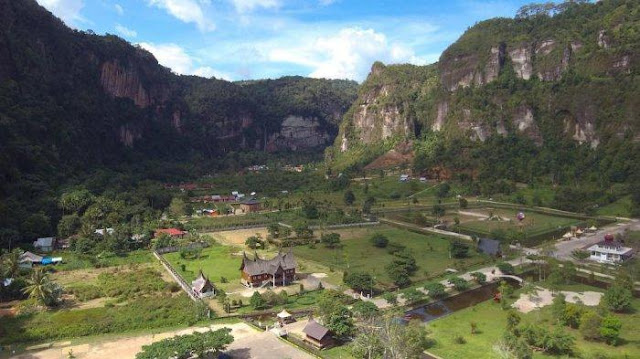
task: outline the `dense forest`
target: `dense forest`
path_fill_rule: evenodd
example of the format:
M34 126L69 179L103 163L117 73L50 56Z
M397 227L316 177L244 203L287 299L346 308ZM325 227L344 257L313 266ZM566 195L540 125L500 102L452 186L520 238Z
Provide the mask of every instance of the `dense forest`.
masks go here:
M150 53L113 35L100 36L93 33L70 29L33 0L0 0L0 233L1 238L20 238L27 242L35 237L55 234L56 224L63 214L58 203L59 194L70 188L86 188L96 195L108 191L125 195L150 179L158 188L162 182L178 182L222 170L264 163L272 157L261 151L286 152L276 157L300 164L315 158L336 134L341 117L356 96L357 84L352 81L313 79L294 77L236 83L221 80L176 75L160 65ZM282 122L292 115L317 123L315 142L305 139L279 141ZM128 207L145 206L157 210L164 202L142 197L137 194L124 202ZM297 153L287 154L293 145Z

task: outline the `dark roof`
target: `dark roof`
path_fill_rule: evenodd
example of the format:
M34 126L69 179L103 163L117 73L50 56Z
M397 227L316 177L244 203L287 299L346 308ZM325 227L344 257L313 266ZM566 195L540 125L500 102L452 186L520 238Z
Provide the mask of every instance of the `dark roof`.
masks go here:
M44 237L42 238L38 238L34 243L34 247L52 247L54 243L55 238L53 237Z
M480 238L478 244L478 249L483 253L491 255L495 255L499 253L500 251L500 242L496 240L485 238Z
M310 319L308 323L303 330L304 333L308 336L316 340L320 341L328 334L329 330L325 327L319 324L314 320Z
M600 247L618 248L623 247L624 247L624 243L615 240L611 241L604 240L602 241L597 243L596 245Z
M293 252L289 251L288 253L284 253L279 252L274 258L267 260L259 258L256 252L253 259L247 258L246 251L243 255L243 261L240 269L253 276L266 273L274 275L280 266L284 270L291 269L295 269L297 265Z
M202 292L204 288L205 289L213 288L213 286L209 280L203 273L204 272L200 271L198 277L193 281L192 282L192 288L200 292Z
M36 263L42 262L43 257L35 254L31 252L28 251L23 253L20 257L19 261L22 263L27 262L38 262Z
M246 200L241 203L241 204L250 205L256 205L261 203L260 201L254 198L252 198L247 200Z

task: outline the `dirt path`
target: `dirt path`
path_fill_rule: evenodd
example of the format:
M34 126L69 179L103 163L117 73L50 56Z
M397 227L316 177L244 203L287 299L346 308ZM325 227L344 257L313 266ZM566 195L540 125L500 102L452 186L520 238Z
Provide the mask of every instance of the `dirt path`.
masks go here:
M77 359L91 359L114 358L121 359L134 358L143 346L160 340L178 335L190 334L196 331L203 332L209 330L215 330L225 327L232 329L231 333L234 337L234 341L226 352L235 358L285 358L306 359L311 357L305 353L281 341L270 333L259 332L245 323L237 323L233 324L218 324L207 327L196 327L162 333L137 336L133 337L98 340L90 343L72 345L69 341L52 343L52 345L32 347L25 353L11 357L11 359L66 359L71 349ZM263 356L263 350L270 355Z

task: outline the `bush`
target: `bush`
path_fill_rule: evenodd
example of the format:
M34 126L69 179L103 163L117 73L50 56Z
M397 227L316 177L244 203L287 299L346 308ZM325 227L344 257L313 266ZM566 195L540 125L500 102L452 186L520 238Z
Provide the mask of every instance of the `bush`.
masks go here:
M411 289L406 291L403 295L406 301L406 304L412 304L424 299L425 296L424 293L415 289Z
M463 336L459 335L457 335L454 339L454 343L459 344L466 344L466 340Z
M480 272L474 272L470 274L475 280L478 284L482 285L482 284L486 283L486 276L484 273Z
M469 250L469 245L460 241L455 240L450 243L450 251L451 255L455 258L465 258L468 256Z
M515 274L515 270L514 266L509 263L505 262L501 262L496 265L499 270L504 274L508 275L512 275Z
M390 304L395 305L398 303L396 294L391 292L388 292L383 294L383 299L384 299Z
M605 317L601 324L600 331L600 335L608 344L615 345L619 343L620 330L622 325L621 321L617 317L609 315L610 316Z
M605 305L611 310L618 312L622 312L627 311L631 309L632 295L631 290L618 284L615 284L606 291L603 298Z
M446 294L446 289L444 285L438 282L434 282L434 283L425 284L424 289L428 291L428 294L431 298L436 299L444 297Z
M457 291L463 291L469 288L469 282L464 279L460 277L453 277L448 280L448 281L451 285L452 284Z
M370 239L370 242L376 247L381 248L386 248L389 242L388 238L384 235L379 233L375 233Z
M590 340L596 341L601 339L600 329L602 322L602 318L596 313L592 311L586 311L582 316L580 320L579 330L582 335L585 339Z

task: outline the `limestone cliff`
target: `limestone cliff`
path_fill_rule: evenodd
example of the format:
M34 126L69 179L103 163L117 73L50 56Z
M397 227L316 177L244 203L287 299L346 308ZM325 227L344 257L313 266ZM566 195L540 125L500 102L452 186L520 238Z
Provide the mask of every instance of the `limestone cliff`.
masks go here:
M360 89L358 98L345 117L339 137L335 141L333 156L366 146L377 146L391 139L395 142L409 140L429 131L439 133L448 139L461 138L474 141L485 141L492 136L525 136L538 146L561 140L587 144L593 148L601 145L606 139L620 138L639 131L640 91L640 35L634 29L640 26L640 4L623 1L612 0L593 4L568 4L553 16L530 18L488 20L471 28L443 53L437 64L421 67L376 64Z

